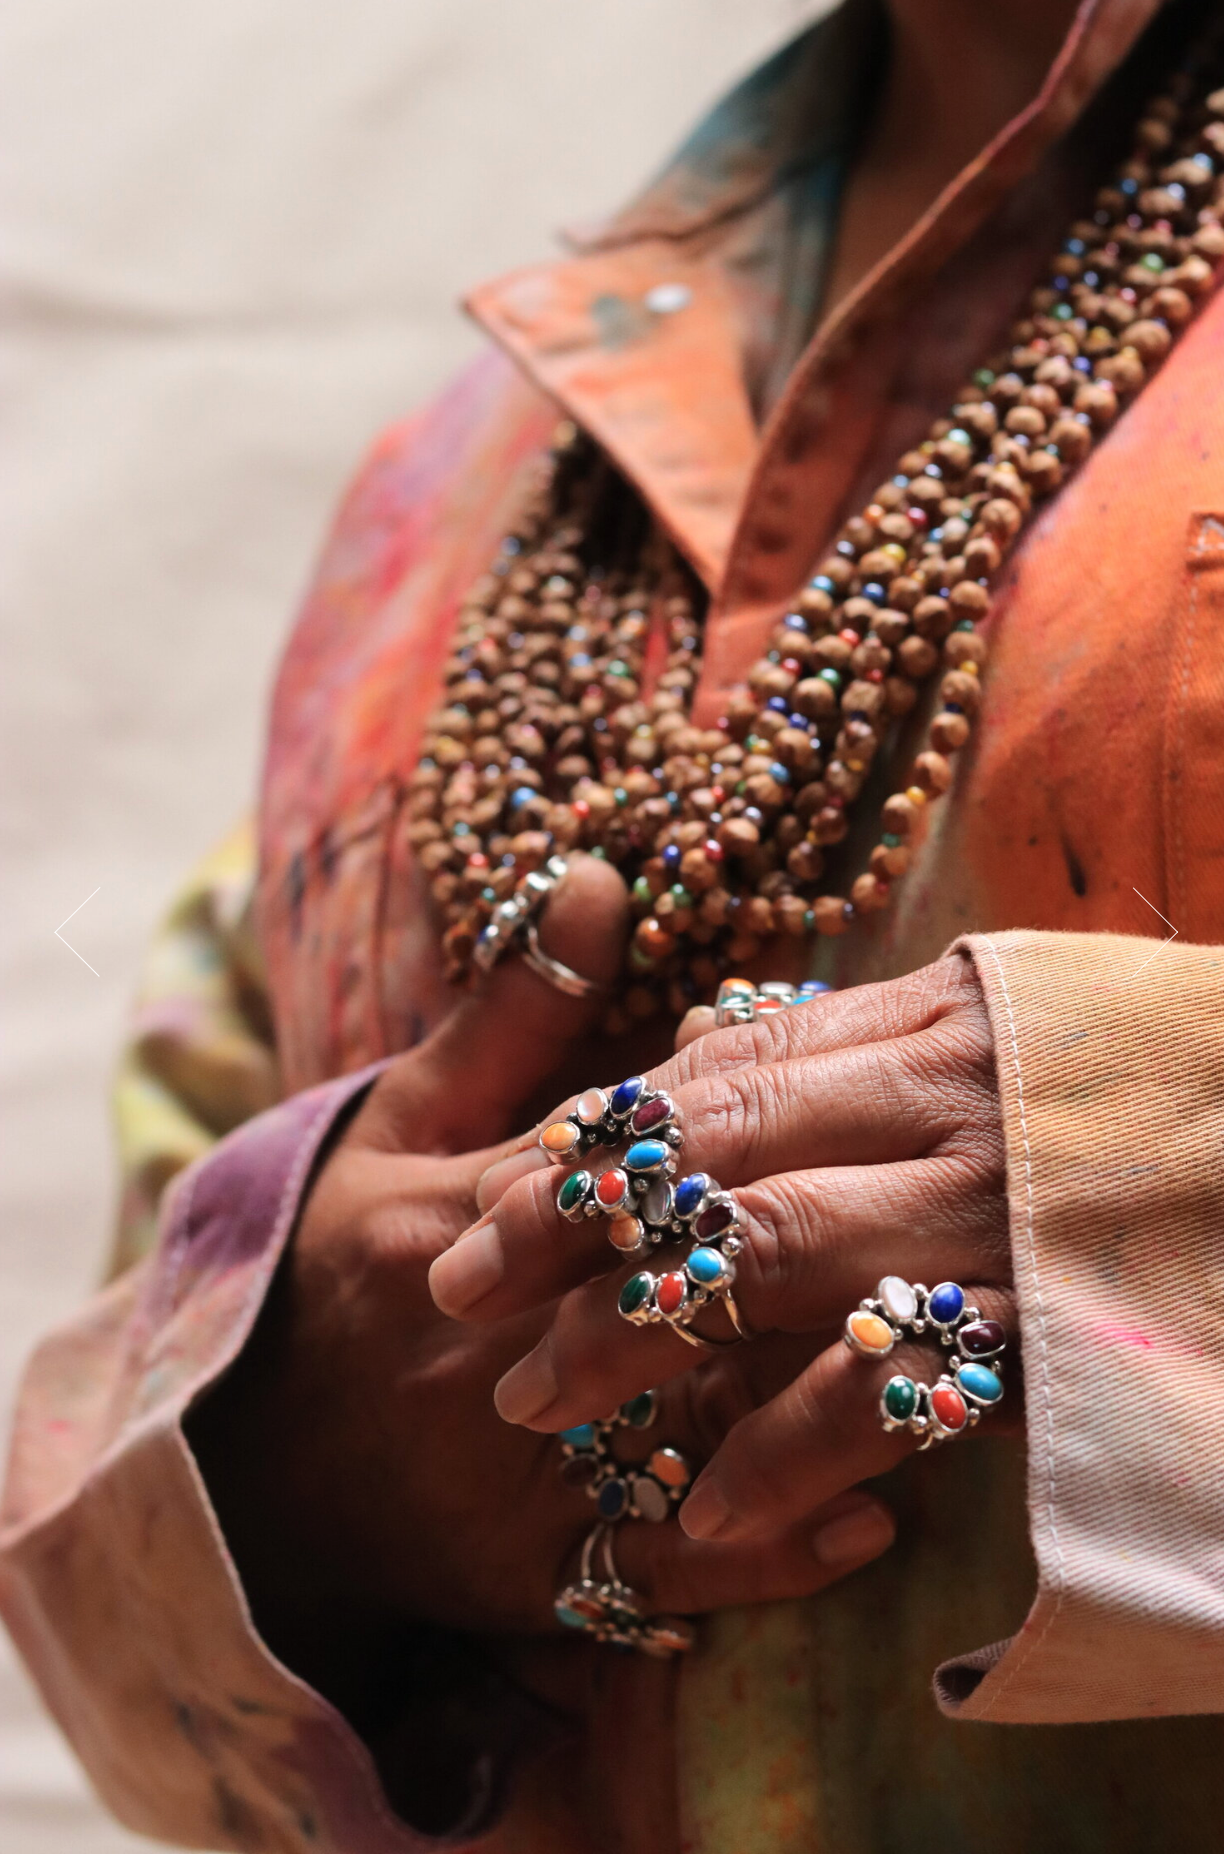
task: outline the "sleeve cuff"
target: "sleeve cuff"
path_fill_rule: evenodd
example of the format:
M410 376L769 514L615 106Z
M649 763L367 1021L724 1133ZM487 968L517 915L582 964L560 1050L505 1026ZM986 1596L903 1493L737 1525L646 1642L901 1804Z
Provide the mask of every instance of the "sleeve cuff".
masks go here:
M1030 1525L1038 1572L1037 1598L1019 1635L939 1668L935 1688L942 1710L965 1720L1059 1723L1224 1711L1224 1481L1214 1467L1224 1455L1224 1296L1220 1266L1224 1209L1224 947L1172 946L1121 936L1016 932L961 940L981 978L994 1032L1006 1142L1011 1233L1025 1372Z

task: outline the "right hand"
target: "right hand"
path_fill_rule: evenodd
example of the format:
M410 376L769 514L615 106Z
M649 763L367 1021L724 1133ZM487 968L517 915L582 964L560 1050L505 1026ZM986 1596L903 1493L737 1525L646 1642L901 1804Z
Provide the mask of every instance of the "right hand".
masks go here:
M493 1385L547 1328L551 1307L483 1325L453 1323L436 1309L427 1284L429 1266L476 1216L475 1185L488 1166L523 1143L492 1146L555 1072L565 1047L589 1032L592 1005L562 997L516 959L500 967L481 996L463 1000L426 1041L388 1066L325 1159L259 1326L234 1370L195 1415L191 1435L262 1630L282 1656L360 1722L389 1629L425 1623L473 1634L561 1641L551 1603L596 1515L585 1494L562 1486L555 1439L502 1423L493 1406ZM775 1538L732 1547L689 1540L675 1523L621 1525L616 1542L619 1571L656 1611L685 1613L810 1593L886 1548L892 1520L876 1500L852 1491ZM780 1340L728 1352L670 1388L645 1443L674 1442L699 1466L738 1417L775 1393L806 1360L805 1340ZM592 976L611 980L620 966L625 890L608 865L584 858L551 902L541 933L548 952ZM588 1666L592 1645L566 1639L566 1669Z

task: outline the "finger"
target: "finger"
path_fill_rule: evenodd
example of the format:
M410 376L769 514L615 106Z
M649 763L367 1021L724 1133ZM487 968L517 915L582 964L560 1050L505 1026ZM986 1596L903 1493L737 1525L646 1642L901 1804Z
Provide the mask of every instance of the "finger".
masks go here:
M685 1048L699 1037L705 1035L716 1027L715 1013L713 1007L705 1006L696 1006L689 1010L678 1026L675 1038L675 1048L677 1052Z
M971 1168L950 1159L931 1159L894 1167L848 1168L785 1175L744 1189L736 1195L745 1217L733 1291L742 1320L750 1332L814 1332L835 1328L884 1275L901 1272L910 1280L974 1279L1006 1284L1011 1274L1003 1193L985 1194ZM540 1430L558 1430L627 1399L646 1383L660 1383L693 1367L703 1355L667 1325L630 1326L617 1312L617 1298L630 1271L624 1268L612 1278L585 1282L566 1295L538 1346L501 1378L494 1397L502 1419ZM453 1250L433 1264L435 1271L446 1267Z
M818 1507L776 1536L726 1545L695 1540L673 1525L637 1525L619 1529L612 1542L614 1565L622 1580L643 1598L650 1613L698 1615L724 1608L791 1599L812 1594L887 1551L895 1536L895 1520L884 1503L869 1495L852 1491Z
M680 1513L682 1527L692 1536L710 1540L739 1542L774 1534L813 1507L863 1479L886 1471L919 1445L910 1431L886 1432L880 1421L879 1402L885 1384L896 1374L933 1385L942 1370L940 1349L910 1342L878 1363L859 1358L840 1342L829 1347L778 1396L734 1426L694 1486ZM1001 1322L1012 1339L1016 1330L1014 1298L1006 1292L983 1290L971 1296L983 1315ZM983 1433L1006 1434L1017 1428L1020 1401L1013 1371L1009 1373L1008 1406L986 1413Z
M402 1150L407 1139L417 1152L463 1150L492 1141L503 1132L519 1106L554 1071L566 1044L589 1030L605 1003L599 995L578 999L559 991L517 956L501 961L482 988L464 998L424 1041L389 1068L372 1095L363 1134L393 1150ZM611 864L593 857L574 856L564 880L550 898L539 922L540 943L546 953L603 987L619 972L629 913L628 890Z

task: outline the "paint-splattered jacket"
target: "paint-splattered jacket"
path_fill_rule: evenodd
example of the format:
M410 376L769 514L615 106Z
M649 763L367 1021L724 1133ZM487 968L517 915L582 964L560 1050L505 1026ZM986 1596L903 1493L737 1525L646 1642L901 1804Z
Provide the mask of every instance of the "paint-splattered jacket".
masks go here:
M13 1635L107 1802L137 1827L196 1845L385 1854L424 1845L386 1809L364 1747L331 1708L269 1656L255 1634L179 1418L245 1342L297 1207L310 1157L367 1064L404 1046L442 1007L435 938L405 837L404 786L460 594L486 563L559 403L606 446L707 580L713 596L698 709L716 714L846 507L875 481L997 338L1040 259L1092 185L1114 116L1146 73L1152 0L1087 0L1043 89L810 340L839 163L859 115L879 25L862 5L797 41L730 98L643 197L563 262L515 274L475 294L492 351L430 410L383 436L345 502L279 676L264 786L255 940L247 932L253 861L240 841L203 875L164 942L124 1079L130 1184L125 1261L133 1263L167 1174L198 1157L168 1198L155 1248L38 1351L22 1391L0 1539L0 1598ZM684 1847L704 1854L1143 1850L1217 1842L1224 1792L1224 1284L1224 645L1224 299L1218 299L1019 550L997 609L981 730L890 917L839 944L839 983L910 970L967 935L996 1029L1028 1396L1028 1470L1005 1449L955 1448L896 1477L902 1541L886 1560L815 1601L718 1618L679 1677L676 1765ZM490 1832L497 1849L581 1854L581 1839L535 1792Z

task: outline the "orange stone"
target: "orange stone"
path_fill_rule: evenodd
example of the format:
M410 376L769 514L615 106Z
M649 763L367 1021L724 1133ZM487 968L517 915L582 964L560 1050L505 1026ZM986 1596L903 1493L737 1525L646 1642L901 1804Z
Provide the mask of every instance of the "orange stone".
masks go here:
M666 1487L677 1488L687 1485L690 1478L690 1470L686 1461L678 1451L664 1446L653 1452L647 1465L651 1474Z
M644 1233L640 1221L634 1216L627 1213L621 1213L610 1220L607 1232L609 1240L618 1250L627 1253L635 1252L642 1242Z
M895 1342L896 1335L888 1323L875 1314L860 1310L851 1315L847 1323L849 1332L858 1345L865 1349L882 1355L889 1351Z
M562 1157L570 1153L576 1146L580 1137L578 1129L566 1120L550 1124L539 1135L539 1146L552 1156Z

